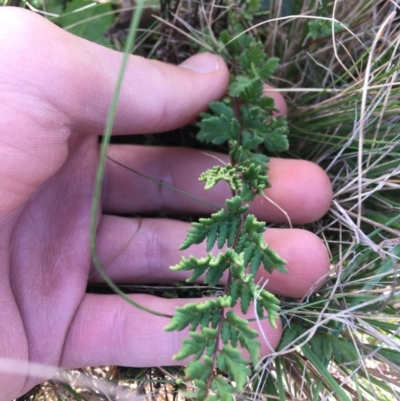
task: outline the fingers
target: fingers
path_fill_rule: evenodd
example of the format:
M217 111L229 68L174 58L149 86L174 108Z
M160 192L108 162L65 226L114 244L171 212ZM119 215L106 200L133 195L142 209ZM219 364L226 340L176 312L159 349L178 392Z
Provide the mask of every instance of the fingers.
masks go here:
M0 217L22 203L46 180L58 171L67 158L72 132L82 141L82 134L102 134L122 61L122 54L92 43L70 34L38 15L23 9L11 7L0 7L0 51L2 58L0 65L0 105L3 112L0 121L0 173L2 180L0 187ZM224 95L228 81L228 70L221 58L209 54L200 54L186 61L181 67L169 65L132 56L129 60L121 92L114 133L144 133L172 129L192 120L212 101ZM25 40L32 37L36 40Z
M180 148L121 146L110 147L109 156L126 166L143 173L155 179L216 206L215 208L138 175L108 160L104 189L104 211L112 213L146 213L162 211L183 214L198 214L211 213L224 206L225 200L231 197L231 192L226 183L222 182L212 189L204 191L204 183L198 181L199 174L213 166L229 162L228 156L212 152ZM288 223L287 214L292 223L300 224L316 220L326 213L331 203L332 191L329 179L323 170L315 164L306 161L277 159L272 158L270 162L269 175L271 186L265 193L267 198L259 198L252 206L252 212L258 215L260 219L272 222Z
M70 34L43 18L29 11L7 7L8 10L1 10L0 17L2 24L2 30L7 32L7 44L3 45L2 54L8 54L1 60L7 80L19 93L29 92L46 99L49 104L61 112L66 123L73 131L95 134L102 134L116 83L123 55L119 52L100 46ZM203 53L186 60L181 66L175 66L135 56L130 56L123 82L114 131L116 133L138 133L159 132L178 127L193 120L199 112L205 109L210 101L220 98L225 92L228 82L229 71L221 58L214 55ZM36 41L20 40L33 35Z
M192 255L196 257L206 256L205 245L199 244L179 253L178 249L186 236L190 224L167 219L130 219L113 216L103 216L98 231L98 237L97 248L102 262L113 281L120 283L174 283L178 281L185 281L189 274L185 272L172 272L169 267L179 262L182 256L188 257ZM329 270L329 257L322 241L312 233L298 229L278 229L268 228L265 234L265 241L283 258L287 261L288 274L276 272L268 275L261 266L256 282L264 284L267 279L266 289L277 294L298 298L301 298L320 287ZM90 282L98 282L102 281L94 269L91 269Z
M171 357L181 348L183 338L187 337L187 331L177 332L164 332L164 327L169 323L169 319L153 315L135 308L118 296L111 295L110 296L87 294L83 300L76 314L66 338L63 355L59 364L64 368L73 368L89 366L112 365L142 367L180 365L182 361L174 362ZM131 297L137 302L151 309L167 314L172 315L176 306L181 306L194 300L186 299L165 299L144 295L136 295ZM280 321L277 329L271 328L265 319L261 323L265 336L268 340L269 344L262 340L261 354L265 355L271 352L278 344L281 333ZM253 323L253 328L257 329L257 325Z

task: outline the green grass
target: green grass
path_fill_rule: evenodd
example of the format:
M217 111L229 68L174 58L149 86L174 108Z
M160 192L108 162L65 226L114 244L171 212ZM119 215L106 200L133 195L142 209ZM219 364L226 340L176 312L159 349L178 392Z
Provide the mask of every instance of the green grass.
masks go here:
M400 289L399 285L400 227L400 87L397 80L400 54L398 22L387 20L394 8L391 2L375 0L318 1L304 0L289 3L284 1L264 2L264 11L257 19L258 26L250 31L263 40L268 55L280 57L281 63L272 83L281 89L290 107L289 119L291 148L286 156L315 161L327 171L333 183L334 201L328 214L320 221L304 227L319 235L324 241L331 257L331 271L326 283L318 293L301 300L283 299L281 316L285 327L283 338L277 352L260 362L260 369L251 377L245 391L237 399L262 400L400 400L400 358L399 325ZM96 377L109 380L109 386L102 382L105 394L126 394L129 388L149 398L172 399L176 391L184 389L172 383L178 369L119 369L110 367L106 369L90 369L81 372L87 380L77 385L71 385L78 372L61 373L65 384L50 382L40 388L34 398L46 394L46 398L101 399L100 395L89 389ZM123 45L124 41L108 40L102 36L117 15L109 3L96 4L83 10L81 0L68 3L64 10L59 0L44 3L37 1L31 5L50 13L49 18L74 33L110 47ZM177 52L164 58L177 63L197 49L190 38L207 47L209 32L187 27L175 22L184 33L178 34L160 22L141 28L136 53L151 56L171 48L171 40L176 37L180 44ZM191 10L189 2L182 1L181 17ZM209 6L204 6L205 13L210 11ZM178 144L181 137L175 133ZM332 19L336 21L332 32ZM318 26L311 21L321 21Z

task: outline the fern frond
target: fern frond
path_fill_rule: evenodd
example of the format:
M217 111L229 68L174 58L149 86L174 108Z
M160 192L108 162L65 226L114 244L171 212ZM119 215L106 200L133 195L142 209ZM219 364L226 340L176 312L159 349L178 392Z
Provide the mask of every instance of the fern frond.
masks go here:
M202 113L197 138L202 142L227 146L231 162L223 166L215 166L202 173L199 179L205 182L205 189L212 188L221 181L226 181L233 194L232 199L227 200L223 209L206 218L201 218L191 226L180 250L186 249L192 245L206 242L206 249L208 253L217 245L219 249L227 246L226 251L214 256L210 254L202 258L184 258L170 269L177 271L192 271L187 281L192 282L204 275L204 283L213 286L217 285L226 271L228 280L223 296L197 304L193 303L177 308L171 322L165 329L169 331L190 328L190 338L184 340L182 349L173 358L179 360L192 356L196 359L187 366L185 379L193 381L198 389L188 395L198 401L234 401L237 393L242 391L251 371L239 348L247 350L254 365L258 362L260 347L257 332L250 327L248 321L238 316L232 309L239 301L241 310L245 315L253 304L260 319L266 315L274 328L279 314L279 303L276 297L255 283L255 278L261 264L269 273L274 269L285 272L285 262L264 241L265 223L258 222L254 215L244 215L250 207L244 203L252 201L268 187L268 157L261 152L266 149L272 153L288 149L287 125L284 119L271 117L276 110L272 99L263 95L264 87L263 81L271 78L278 65L278 58L267 59L263 44L246 33L244 26L239 23L241 18L248 21L252 20L251 12L256 12L260 6L260 0L248 0L240 10L228 11L232 32L224 31L219 35L220 51L222 55L229 54L235 75L231 76L227 97L221 101L210 103L208 113Z

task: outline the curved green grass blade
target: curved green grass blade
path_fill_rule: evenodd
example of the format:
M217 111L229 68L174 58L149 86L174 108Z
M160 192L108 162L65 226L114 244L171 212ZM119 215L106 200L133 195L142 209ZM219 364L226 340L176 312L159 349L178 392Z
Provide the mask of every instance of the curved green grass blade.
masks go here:
M93 262L97 270L107 285L116 293L129 303L138 308L144 311L160 316L169 318L173 317L147 308L139 304L131 299L122 291L118 287L107 274L99 259L96 247L96 240L97 218L99 212L99 208L102 185L104 175L107 152L115 119L119 96L122 86L124 74L130 54L134 45L137 31L145 2L144 0L138 0L136 9L132 18L121 65L108 116L103 136L100 152L99 163L96 177L94 194L91 213L90 242L90 249Z

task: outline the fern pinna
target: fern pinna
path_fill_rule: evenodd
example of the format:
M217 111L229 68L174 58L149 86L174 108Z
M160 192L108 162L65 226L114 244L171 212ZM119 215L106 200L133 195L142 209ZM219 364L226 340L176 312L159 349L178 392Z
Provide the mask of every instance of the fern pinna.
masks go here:
M190 395L198 400L216 401L221 400L232 400L234 393L241 392L251 372L248 361L242 356L242 349L247 350L253 364L258 362L260 345L257 332L249 326L248 321L238 316L233 309L238 302L243 313L247 313L253 300L256 304L256 310L259 318L267 317L274 328L278 317L279 303L276 297L256 284L254 279L261 264L268 273L274 269L285 271L285 262L264 242L265 223L257 221L256 217L248 213L249 203L268 186L268 159L264 151L277 152L288 148L286 135L287 127L284 117L274 117L274 100L263 95L264 88L263 81L269 80L278 64L278 60L274 58L267 59L261 43L244 34L231 42L232 35L225 31L220 36L221 45L227 50L232 72L227 96L223 101L210 103L210 111L201 115L198 137L200 141L217 145L227 144L231 162L223 166L216 166L201 174L200 180L205 182L205 189L213 188L219 181L226 181L232 190L232 198L226 201L225 208L193 224L180 250L206 241L207 253L215 247L226 250L214 256L182 258L179 264L172 266L173 271L184 270L193 272L187 281L192 282L204 275L204 282L210 286L217 286L225 271L229 273L224 295L198 303L191 303L177 309L170 323L165 329L169 331L189 329L190 338L184 339L182 348L173 358L178 361L193 356L185 371L184 381L194 381L197 390ZM243 29L237 25L235 29L235 35Z

